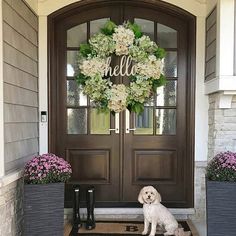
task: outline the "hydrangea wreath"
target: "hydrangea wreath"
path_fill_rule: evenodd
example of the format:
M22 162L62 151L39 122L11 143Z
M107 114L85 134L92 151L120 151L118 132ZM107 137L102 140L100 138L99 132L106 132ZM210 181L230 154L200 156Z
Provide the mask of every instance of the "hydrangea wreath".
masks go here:
M164 49L158 47L156 43L151 40L149 36L143 35L140 26L135 23L125 22L121 25L117 26L114 22L108 21L100 31L100 32L92 36L87 44L81 44L78 57L78 63L79 71L76 77L76 81L82 89L83 93L89 96L89 97L98 108L103 111L120 112L126 109L133 111L138 114L142 112L144 108L144 104L151 98L152 94L156 92L157 87L164 85L166 80L163 74L163 70L165 53ZM127 56L131 61L133 73L129 74L130 83L128 87L123 84L113 84L110 80L110 76L108 72L108 68L112 55L121 56Z

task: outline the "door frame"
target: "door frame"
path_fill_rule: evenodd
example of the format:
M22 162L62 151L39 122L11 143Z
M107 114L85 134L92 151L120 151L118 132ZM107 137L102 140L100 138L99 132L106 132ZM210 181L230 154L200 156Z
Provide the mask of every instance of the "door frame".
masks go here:
M55 62L57 60L56 49L58 45L54 44L55 34L55 28L57 24L69 15L78 14L83 11L105 5L124 4L134 5L140 7L150 8L181 19L187 23L188 33L188 47L187 52L188 56L187 61L187 95L186 100L187 102L186 107L187 115L186 120L187 132L186 141L187 145L186 149L187 161L188 161L187 166L191 166L191 168L187 169L187 174L191 180L191 185L186 190L187 200L189 204L187 207L194 207L194 157L195 135L195 87L196 65L196 17L190 13L176 6L162 1L148 0L112 0L114 1L106 0L83 0L85 1L76 2L56 11L48 16L48 123L48 142L49 152L55 152L56 148L56 143L54 138L57 134L56 123L55 124L56 116L56 89L52 90L51 88L57 86L56 74L58 69Z

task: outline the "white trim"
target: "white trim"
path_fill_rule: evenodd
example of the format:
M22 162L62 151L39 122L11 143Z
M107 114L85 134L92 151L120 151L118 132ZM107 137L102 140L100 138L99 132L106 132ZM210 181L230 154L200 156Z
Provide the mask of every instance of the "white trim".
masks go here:
M23 177L23 170L17 170L9 174L4 176L4 177L0 179L0 188L4 187L14 182Z
M224 1L218 1L217 14L217 53L216 74L218 76L232 76L234 72L234 17L234 0L228 0Z
M205 76L204 78L205 58L205 17L199 17L199 15L196 19L197 26L196 31L196 73L195 104L195 161L202 161L207 160L208 144L208 97L204 93L204 82Z
M234 10L235 8L234 15L234 74L236 77L236 0L234 2Z
M142 220L143 218L143 209L141 208L94 208L94 213L96 217L96 219L105 219L103 218L110 219L123 219L138 220ZM178 219L187 219L189 214L190 215L194 215L195 213L195 209L193 208L169 208L170 212ZM81 208L80 211L82 218L86 218L87 214L87 209L85 208ZM64 214L66 215L70 215L71 216L73 212L72 208L65 208L64 210Z
M38 0L23 0L28 7L37 15L38 13Z
M176 0L162 0L168 3L179 7L193 14L193 15L204 16L206 15L206 4L203 3L198 1L177 0ZM39 0L38 3L38 15L44 15L46 16L61 8L62 8L70 4L77 2L80 2L77 0L58 0L54 1L50 0Z
M206 82L205 83L205 94L209 94L221 91L231 91L235 90L236 92L236 76L232 76L232 75L230 76L218 76L215 78Z
M219 99L217 101L217 107L225 109L226 108L231 108L232 104L232 100L233 98L236 94L236 76L217 76L217 77L213 79L206 82L205 83L205 94L220 93Z
M48 86L47 82L48 78L47 71L47 23L47 17L45 16L39 16L39 35L38 33L39 41L39 116L41 112L42 111L46 111L48 116ZM48 151L48 121L46 122L41 122L41 117L39 117L39 152L40 154L47 153Z
M232 103L233 97L234 96L236 95L236 91L225 91L221 93L220 94L218 103L218 107L221 108L230 108L232 107Z
M206 168L207 166L207 161L196 161L195 164L195 168Z
M2 15L2 0L0 3L0 20L1 24L0 31L0 177L4 176L5 171L4 166L5 166L4 155L4 106L3 87L3 39L2 24L3 20Z

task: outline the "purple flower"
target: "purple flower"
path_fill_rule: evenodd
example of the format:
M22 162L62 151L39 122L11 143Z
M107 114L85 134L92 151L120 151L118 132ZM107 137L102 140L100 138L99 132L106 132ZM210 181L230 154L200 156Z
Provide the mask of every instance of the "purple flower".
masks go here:
M69 163L62 158L58 157L54 154L48 153L49 154L45 154L36 156L32 159L25 165L24 178L25 182L29 184L42 184L47 183L64 182L68 181L68 180L71 176L72 171L71 166Z
M208 179L212 180L223 181L236 181L236 153L235 153L228 151L226 152L222 152L216 155L208 164L207 171L207 175Z

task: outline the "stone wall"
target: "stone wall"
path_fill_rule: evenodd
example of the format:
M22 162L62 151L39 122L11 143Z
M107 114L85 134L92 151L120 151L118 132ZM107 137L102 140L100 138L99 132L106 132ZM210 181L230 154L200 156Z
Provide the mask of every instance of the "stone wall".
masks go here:
M23 180L21 179L6 185L2 187L0 187L0 236L20 236L22 235L23 223Z
M206 193L205 178L205 172L207 163L203 161L198 161L200 162L195 162L195 170L194 185L195 183L194 189L195 193L194 194L194 204L195 214L194 214L187 216L191 219L198 221L204 221L206 218L206 196L205 191Z
M210 95L209 96L209 127L208 156L208 160L212 159L216 154L222 151L226 151L228 150L232 151L236 151L236 96L233 97L232 106L231 108L225 109L220 109L218 104L219 104L220 93L215 93Z

